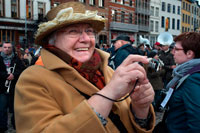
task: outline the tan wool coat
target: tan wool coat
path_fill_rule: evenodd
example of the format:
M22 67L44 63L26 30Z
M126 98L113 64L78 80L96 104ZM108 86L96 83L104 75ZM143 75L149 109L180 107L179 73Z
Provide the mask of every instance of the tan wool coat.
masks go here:
M107 118L108 122L106 126L104 127L99 119L93 110L92 110L84 96L81 95L76 89L90 96L94 93L99 91L99 89L82 77L77 71L55 55L44 49L41 52L41 56L44 66L35 65L30 67L23 72L20 77L16 86L15 97L15 111L16 129L17 133L37 133L41 132L48 133L71 133L75 132L82 133L118 133L118 130L109 118ZM155 124L155 115L152 106L151 106L150 110L153 116L150 125L150 130L146 131L138 126L134 121L134 117L130 111L130 97L126 100L118 103L114 103L113 108L112 107L113 112L119 115L121 120L125 126L129 133L133 133L137 131L138 133L143 132L151 132ZM102 51L98 50L103 61L101 68L100 68L104 75L106 84L109 82L114 71L109 67L107 65L108 54Z

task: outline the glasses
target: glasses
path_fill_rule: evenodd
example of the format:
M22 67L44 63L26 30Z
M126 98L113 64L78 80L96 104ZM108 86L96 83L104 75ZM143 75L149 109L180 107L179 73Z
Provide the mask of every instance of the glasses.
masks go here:
M185 49L181 48L174 47L175 52L176 51L183 50Z
M95 30L94 32L93 28L87 28L81 31L80 29L75 27L76 28L71 28L64 32L72 38L76 38L80 37L83 33L84 31L90 38L94 38L95 36Z

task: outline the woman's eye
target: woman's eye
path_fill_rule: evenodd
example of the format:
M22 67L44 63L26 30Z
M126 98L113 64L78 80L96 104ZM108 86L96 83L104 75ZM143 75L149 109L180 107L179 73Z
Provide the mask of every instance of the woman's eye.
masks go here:
M70 30L67 32L70 34L77 34L78 32L78 30L74 29Z

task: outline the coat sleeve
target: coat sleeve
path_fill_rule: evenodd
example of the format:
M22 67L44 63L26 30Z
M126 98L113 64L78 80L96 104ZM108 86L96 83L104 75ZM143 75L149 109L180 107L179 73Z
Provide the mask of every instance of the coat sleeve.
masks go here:
M48 133L52 133L81 132L79 133L86 132L94 132L98 131L104 133L105 129L98 118L95 113L90 107L86 100L82 100L82 102L77 102L75 106L69 105L73 102L68 102L74 98L71 96L67 96L64 98L61 94L59 102L47 88L49 87L55 90L60 88L55 87L60 85L56 80L52 81L55 86L51 86L52 82L46 80L46 77L52 76L43 71L37 72L31 68L27 69L21 74L16 86L15 95L15 111L16 131L20 133L36 133L43 132ZM64 109L63 105L58 103L63 101L63 103L67 102L68 106L65 108L70 108L68 109ZM67 112L66 110L71 110ZM67 89L69 88L64 88Z

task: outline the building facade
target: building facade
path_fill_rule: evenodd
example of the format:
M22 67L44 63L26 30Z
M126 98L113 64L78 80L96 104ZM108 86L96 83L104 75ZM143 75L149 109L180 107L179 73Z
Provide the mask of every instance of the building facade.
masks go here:
M34 38L33 38L35 30L37 29L38 20L42 19L46 13L47 12L49 11L50 7L50 0L0 0L0 43L6 42L10 42L14 45L20 45L24 47L28 46L29 44L34 42Z
M136 36L138 32L138 27L136 24L137 20L136 22L135 7L135 1L131 0L110 0L108 7L109 9L109 15L108 20L109 24L109 40L111 40L115 38L119 35L122 34L127 35L129 36L131 40L135 40Z
M149 36L150 46L151 44L152 48L155 43L156 41L157 43L157 38L160 33L159 31L160 23L160 14L161 16L160 12L161 8L160 10L161 6L161 0L151 0L150 5L150 26L149 24L150 28L150 38Z
M194 1L191 5L191 9L190 10L191 14L190 21L190 31L200 32L200 6L197 1L195 3Z
M171 36L175 36L174 37L180 34L181 32L181 0L176 0L176 2L173 0L161 0L161 7L160 14L161 12L160 19L160 27L159 32L162 32L167 31L173 35Z

